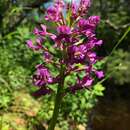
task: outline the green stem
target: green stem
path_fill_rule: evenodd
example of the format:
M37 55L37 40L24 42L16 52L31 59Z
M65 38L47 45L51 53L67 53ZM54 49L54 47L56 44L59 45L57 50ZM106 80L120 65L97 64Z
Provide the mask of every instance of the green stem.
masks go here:
M54 130L56 123L58 115L61 102L62 98L61 96L60 89L58 89L55 101L55 105L53 114L50 124L48 128L48 130Z
M57 120L59 111L61 105L62 97L63 97L62 93L64 86L64 80L65 78L64 73L64 69L62 64L61 69L60 76L61 78L60 83L59 83L57 92L55 100L55 104L52 118L50 124L48 128L48 130L54 130Z
M118 41L116 45L114 47L109 55L108 55L106 60L105 63L107 63L110 58L114 52L115 52L117 48L120 44L121 42L122 44L122 42L128 34L130 32L130 28L129 26L123 35ZM104 63L103 67L103 69L105 65Z
M120 44L125 38L130 31L130 27L128 27L128 28L123 35L119 40L115 46L114 47L109 55L110 56L114 53L112 52L116 52L115 51Z

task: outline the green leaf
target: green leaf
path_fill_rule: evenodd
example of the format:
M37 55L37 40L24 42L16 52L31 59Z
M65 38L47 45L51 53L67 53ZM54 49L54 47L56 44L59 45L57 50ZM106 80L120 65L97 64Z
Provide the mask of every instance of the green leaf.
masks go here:
M105 87L101 84L97 84L92 88L94 88L93 93L98 96L103 96L103 92L105 89Z

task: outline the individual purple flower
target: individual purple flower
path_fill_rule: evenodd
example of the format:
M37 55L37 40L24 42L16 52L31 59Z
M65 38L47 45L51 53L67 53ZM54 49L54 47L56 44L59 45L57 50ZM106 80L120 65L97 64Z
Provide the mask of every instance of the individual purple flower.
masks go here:
M87 53L87 57L88 59L90 64L92 64L96 63L97 59L97 56L95 52L89 52Z
M89 23L88 19L80 19L78 23L79 31L81 33L87 36L88 38L89 39L95 36L95 26L93 26Z
M47 35L47 29L45 25L41 24L41 31L40 29L39 34L43 36Z
M46 63L47 63L51 62L53 57L50 53L46 51L47 52L43 52L43 57Z
M85 8L89 8L91 4L90 0L80 0L80 7L81 5L83 9L84 6Z
M96 76L100 79L104 77L104 72L102 71L95 71Z
M37 51L41 49L42 49L42 40L40 39L36 39L36 43L38 44L34 45L32 40L27 40L26 42L28 47L36 51Z
M70 39L71 40L69 35L67 34L61 34L57 35L57 36L54 41L55 41L56 45L54 46L60 48L62 51L63 49L65 44L66 44L70 43Z
M57 37L55 34L54 34L48 33L49 36L54 42Z
M57 11L62 11L62 10L65 6L65 4L63 0L55 0L54 6L59 10Z
M93 80L90 76L86 75L87 76L84 76L82 80L78 77L77 78L77 83L74 85L69 87L69 90L73 93L74 93L78 90L80 90L86 88L90 88L91 84L92 86Z
M69 57L68 62L71 63L83 63L86 57L87 52L86 54L87 50L87 49L85 45L83 45L77 46L75 45L68 48L68 59Z
M72 0L71 8L72 14L71 18L72 17L75 21L76 20L78 16L78 12L77 14L79 8L79 4L80 4L78 1Z
M32 96L37 97L43 96L47 94L49 94L53 91L52 90L44 87L41 87L40 89L32 93Z
M28 47L32 49L34 48L33 41L31 40L27 40L26 42Z
M88 40L86 44L86 45L88 52L90 49L90 51L94 48L98 46L100 46L104 43L103 42L102 40L98 40L97 38L93 37L89 39Z
M103 41L101 40L99 40L95 38L94 37L91 41L97 46L101 46L103 43Z
M91 16L87 19L83 19L85 18L79 20L78 25L80 28L85 29L95 29L97 25L98 25L100 21L100 17L98 16Z
M92 26L96 27L100 22L100 16L90 16L88 19L88 23Z
M47 29L45 25L41 24L40 28L41 27L40 29L36 28L34 28L33 33L38 36L38 35L45 36L48 34L47 31Z
M78 22L78 27L81 28L85 28L86 29L88 25L88 21L87 20L82 18L82 20L81 18Z
M90 40L89 40L85 43L88 51L90 51L95 48L95 43L92 39Z
M77 13L77 3L74 1L72 1L71 10L73 15L76 15Z
M86 38L91 39L95 37L95 33L90 29L88 29L82 32L88 37Z
M87 19L80 19L78 23L79 30L83 33L87 35L85 36L92 37L93 34L93 38L95 36L94 32L95 34L95 30L100 21L100 17L98 16L91 16Z
M53 7L49 7L47 10L47 13L45 17L45 20L50 21L56 22L60 21L61 18L60 13L56 7L52 6Z
M35 27L33 31L33 32L35 35L39 35L39 29Z
M33 81L34 85L39 86L44 86L45 85L53 82L53 79L51 75L50 74L49 70L42 65L40 64L41 65L37 65L36 68L37 69L36 73L33 77Z
M55 37L55 41L57 45L56 46L62 49L63 49L63 44L67 44L73 42L71 36L71 32L72 34L71 29L71 28L67 26L63 25L58 27L57 26L57 30L58 34L56 38Z
M82 84L80 84L84 87L88 87L87 88L91 86L93 82L93 77L92 79L89 75L85 75L87 76L84 76L82 80Z
M60 25L57 29L57 32L60 34L67 34L67 35L71 34L71 30L70 27L69 27L65 25L61 26Z
M79 60L83 60L85 58L86 52L87 51L85 46L83 45L78 46L80 47L75 47L75 48L74 52L75 50L74 54L74 58Z
M89 8L91 4L90 0L80 0L80 9L79 7L80 16L84 16L88 11Z

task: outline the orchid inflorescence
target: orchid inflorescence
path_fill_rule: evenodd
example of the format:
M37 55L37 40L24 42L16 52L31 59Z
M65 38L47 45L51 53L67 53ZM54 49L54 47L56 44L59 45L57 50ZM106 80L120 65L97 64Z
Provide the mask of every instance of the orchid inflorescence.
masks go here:
M90 0L80 0L80 2L75 2L77 1L73 0L69 3L67 3L62 0L55 0L54 4L47 8L45 15L45 20L53 23L53 26L55 23L55 29L52 31L55 33L48 32L48 27L45 25L41 24L39 28L35 28L33 32L33 33L36 37L36 45L35 43L34 45L32 40L27 40L27 46L35 51L37 51L42 52L43 56L43 60L47 65L50 64L59 69L59 74L55 75L57 76L52 76L51 71L45 64L40 64L36 66L36 72L33 77L33 82L35 86L39 86L40 89L33 95L38 96L52 93L54 91L50 88L46 86L53 84L57 84L64 78L73 73L76 73L76 80L75 84L68 83L68 85L66 89L67 90L72 93L74 93L78 90L91 87L94 81L95 77L99 78L99 79L103 78L104 74L102 70L97 70L94 66L101 58L97 56L95 49L99 48L103 43L103 41L96 38L95 30L100 21L100 17L98 16L91 16L87 18L84 17L88 15L88 10L91 4ZM49 46L48 48L44 43L49 39L55 43L52 45L55 51L49 50ZM64 72L62 75L60 74L62 68ZM80 73L83 73L84 71L84 74L81 78ZM57 56L56 54L57 53L61 56Z

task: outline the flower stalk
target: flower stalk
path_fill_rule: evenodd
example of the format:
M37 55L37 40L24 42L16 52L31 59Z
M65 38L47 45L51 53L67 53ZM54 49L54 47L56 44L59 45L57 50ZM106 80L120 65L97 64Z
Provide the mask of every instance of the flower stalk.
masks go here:
M55 100L55 104L52 118L50 124L48 128L48 130L54 130L57 120L60 107L62 99L62 96L60 90L61 92L61 87L58 87L58 89Z
M64 72L65 72L64 65L61 65L61 68L60 73L61 79L59 83L57 92L56 96L55 101L54 109L52 118L48 128L48 130L54 130L55 126L57 121L58 115L60 108L63 96L64 85L64 81L65 77Z

